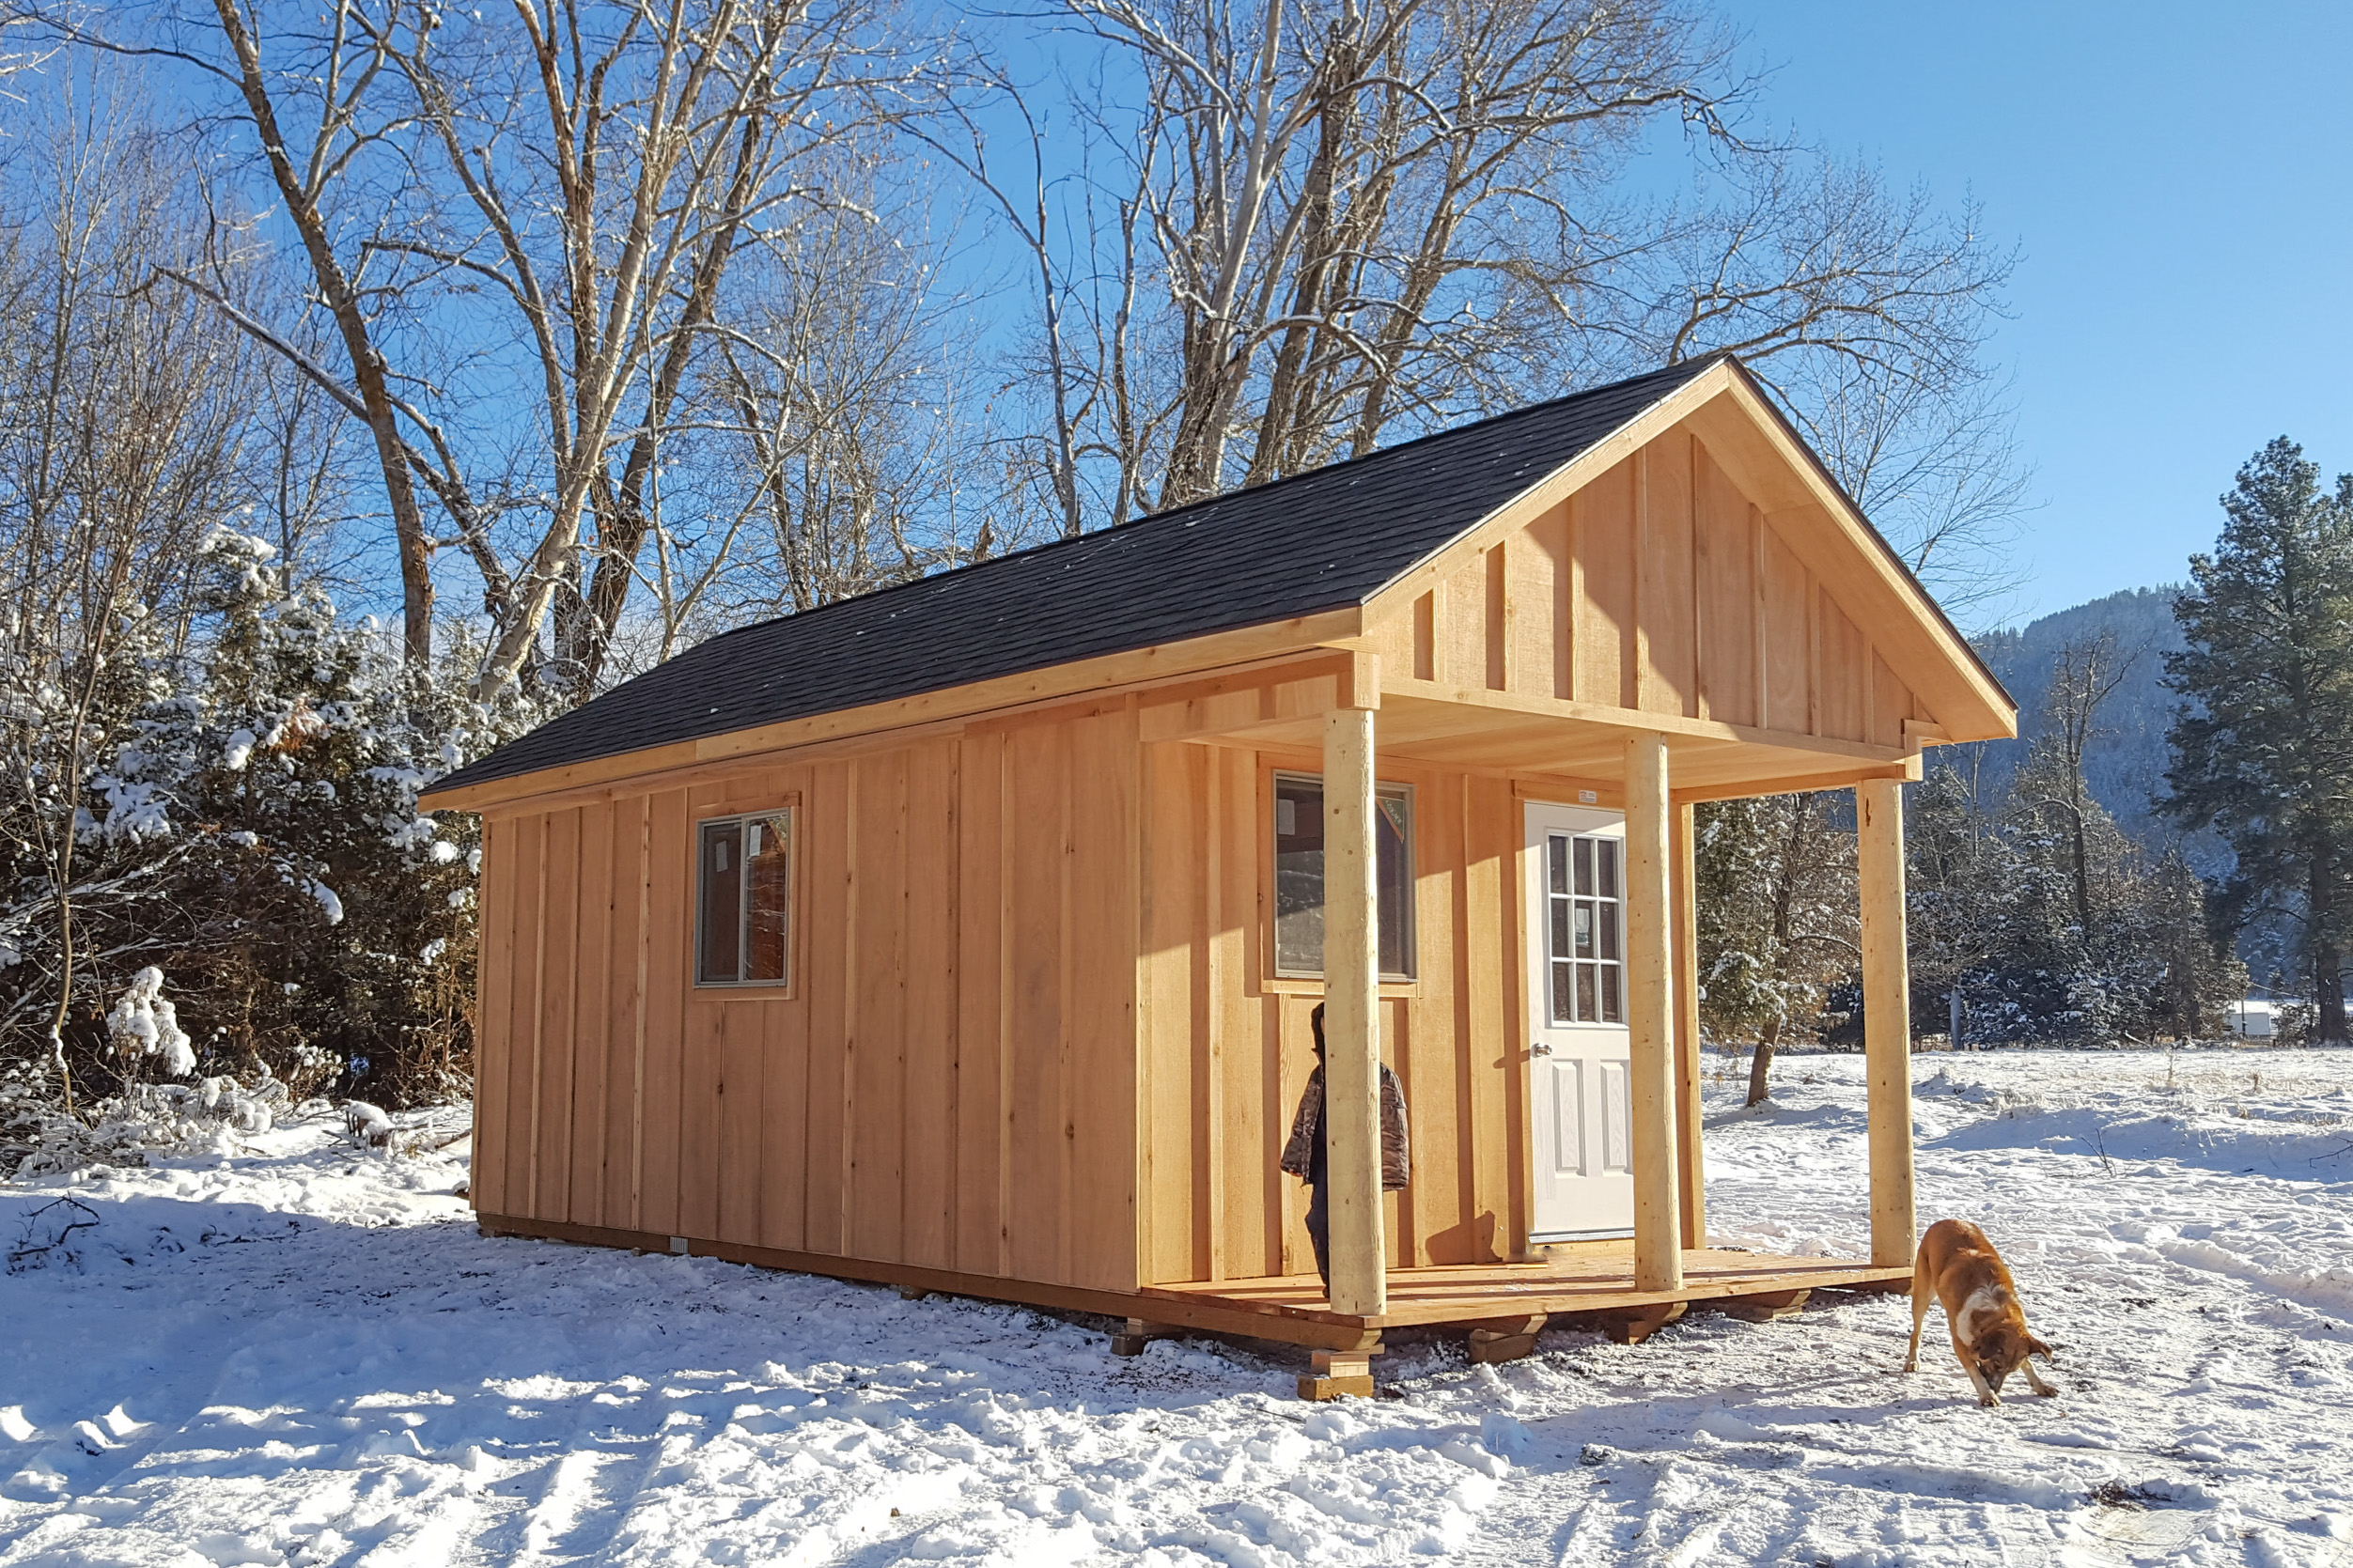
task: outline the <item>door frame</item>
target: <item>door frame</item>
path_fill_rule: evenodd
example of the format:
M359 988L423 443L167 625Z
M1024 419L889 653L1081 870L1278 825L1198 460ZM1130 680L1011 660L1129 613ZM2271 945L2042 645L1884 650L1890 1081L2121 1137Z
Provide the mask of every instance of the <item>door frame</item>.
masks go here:
M1551 974L1546 921L1545 849L1551 831L1584 833L1599 828L1624 828L1627 815L1621 805L1603 805L1591 799L1575 802L1521 797L1519 875L1515 905L1520 928L1520 967L1525 979L1516 1028L1523 1038L1521 1093L1528 1110L1525 1178L1529 1244L1534 1247L1620 1240L1633 1235L1631 1226L1546 1232L1537 1222L1541 1172L1535 1079L1539 1063L1536 1013L1545 1003ZM1594 1027L1625 1029L1627 1025Z

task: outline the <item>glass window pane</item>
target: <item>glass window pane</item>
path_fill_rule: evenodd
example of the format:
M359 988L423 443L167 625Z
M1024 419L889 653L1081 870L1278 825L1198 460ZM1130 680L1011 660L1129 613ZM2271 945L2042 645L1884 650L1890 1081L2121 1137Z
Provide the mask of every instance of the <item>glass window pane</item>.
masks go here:
M1577 1017L1589 1021L1596 1018L1595 965L1579 963L1576 967L1577 976Z
M1564 898L1552 898L1548 900L1550 917L1550 943L1549 955L1554 958L1567 958L1571 953L1571 944L1569 932L1570 900Z
M1621 846L1617 839L1601 839L1597 841L1599 872L1597 891L1600 896L1613 898L1618 897L1618 863Z
M703 825L698 861L699 900L697 980L704 982L732 982L740 979L740 928L742 895L742 824L733 821Z
M1308 974L1321 973L1323 957L1323 863L1324 820L1321 781L1280 776L1275 782L1276 807L1275 864L1275 944L1277 971Z
M1615 902L1602 902L1597 908L1599 942L1599 956L1613 960L1620 958L1619 942L1622 906Z
M1599 969L1600 997L1601 1009L1598 1015L1600 1021L1612 1023L1623 1022L1619 986L1620 970L1616 965L1601 965Z
M1317 975L1323 973L1325 804L1320 778L1278 776L1274 785L1275 870L1275 962L1278 974ZM1383 976L1410 978L1414 974L1414 875L1410 795L1394 785L1377 794L1374 831L1376 856L1374 885L1379 968Z
M1574 841L1576 875L1574 891L1580 894L1590 895L1593 892L1593 840L1581 837Z
M1551 986L1550 1017L1554 1023L1575 1022L1573 987L1574 982L1574 965L1566 961L1558 961L1551 965Z
M787 979L790 878L791 816L786 812L759 817L746 825L746 859L750 878L747 916L748 926L745 980L781 983Z
M1412 891L1413 887L1410 799L1399 793L1379 795L1376 825L1376 877L1378 903L1379 969L1384 975L1410 976L1414 973Z
M1549 890L1552 894L1565 894L1570 892L1568 881L1568 839L1564 835L1554 834L1548 837Z
M1593 932L1594 908L1590 900L1577 900L1575 907L1574 923L1575 943L1575 955L1580 958L1590 958L1594 956L1594 937Z

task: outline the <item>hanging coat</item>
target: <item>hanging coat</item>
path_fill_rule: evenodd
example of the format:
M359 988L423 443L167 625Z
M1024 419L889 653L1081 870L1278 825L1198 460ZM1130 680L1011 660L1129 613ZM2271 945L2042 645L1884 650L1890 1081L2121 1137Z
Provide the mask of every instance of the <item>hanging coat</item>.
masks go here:
M1407 1111L1401 1082L1386 1063L1379 1065L1379 1094L1381 1112L1381 1187L1384 1191L1401 1190L1409 1185L1410 1171ZM1306 1179L1313 1170L1316 1141L1320 1137L1324 1101L1324 1067L1317 1066L1307 1080L1281 1161L1281 1171Z

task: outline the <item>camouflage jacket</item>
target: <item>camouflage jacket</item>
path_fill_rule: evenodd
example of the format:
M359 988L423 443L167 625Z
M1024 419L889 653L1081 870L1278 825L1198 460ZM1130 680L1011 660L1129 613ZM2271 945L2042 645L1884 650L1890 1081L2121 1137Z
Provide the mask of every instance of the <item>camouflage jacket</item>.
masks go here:
M1394 1071L1384 1063L1379 1067L1379 1093L1381 1111L1381 1186L1384 1192L1403 1189L1410 1184L1410 1165L1406 1105L1400 1082ZM1324 1101L1324 1070L1320 1065L1313 1071L1305 1086L1281 1161L1280 1170L1304 1179L1311 1173L1317 1137L1320 1134Z

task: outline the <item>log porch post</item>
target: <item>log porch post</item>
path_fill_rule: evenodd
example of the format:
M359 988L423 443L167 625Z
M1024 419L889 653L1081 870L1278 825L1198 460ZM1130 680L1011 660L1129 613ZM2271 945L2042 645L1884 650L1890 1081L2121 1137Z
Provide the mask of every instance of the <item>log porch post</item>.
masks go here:
M1386 1312L1379 1079L1378 983L1379 970L1376 876L1375 711L1369 706L1339 706L1328 712L1324 738L1324 897L1325 1113L1329 1153L1329 1253L1332 1306L1338 1312L1369 1316ZM1378 700L1374 691L1350 693L1354 701Z
M1626 895L1628 1016L1630 1039L1630 1145L1635 1205L1635 1287L1640 1290L1680 1290L1683 1284L1676 1080L1673 931L1675 921L1667 747L1662 734L1644 732L1628 740L1626 777L1627 865Z
M1899 1267L1912 1263L1916 1232L1909 1049L1909 1023L1902 782L1881 778L1856 784L1861 928L1867 1079L1872 1257L1876 1265Z
M1704 1249L1707 1246L1704 1174L1702 1032L1699 1013L1700 993L1697 949L1695 805L1686 802L1675 805L1673 817L1675 904L1674 946L1675 1001L1681 1233L1685 1249Z

